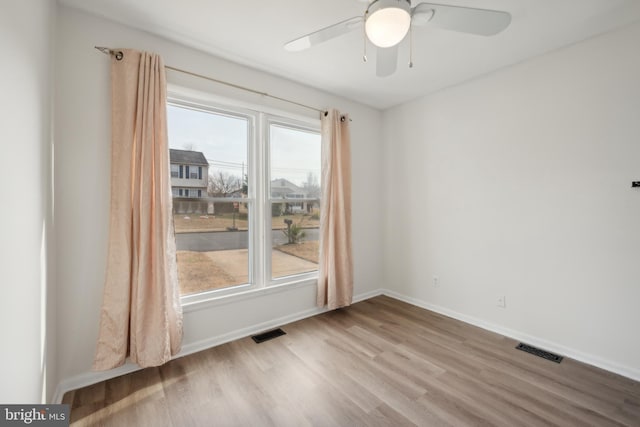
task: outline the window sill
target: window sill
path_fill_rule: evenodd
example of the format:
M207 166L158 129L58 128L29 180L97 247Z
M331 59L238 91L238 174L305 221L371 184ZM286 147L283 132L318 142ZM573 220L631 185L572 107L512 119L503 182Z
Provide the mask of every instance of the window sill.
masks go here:
M214 291L201 294L191 295L181 297L181 302L183 313L193 312L217 306L225 305L276 293L279 293L294 289L317 285L317 276L307 277L260 288L224 294L219 294Z

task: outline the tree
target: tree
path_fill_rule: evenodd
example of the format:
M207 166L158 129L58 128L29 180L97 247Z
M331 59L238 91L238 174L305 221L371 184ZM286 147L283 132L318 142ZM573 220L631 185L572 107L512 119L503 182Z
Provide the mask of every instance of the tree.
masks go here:
M306 194L306 198L319 198L321 189L320 185L319 185L317 176L310 171L307 176L306 182L303 184L303 188Z
M243 190L243 183L240 177L226 172L219 171L216 173L210 173L208 181L208 192L210 197L228 197Z
M303 189L306 195L306 198L315 199L320 199L321 195L321 188L316 175L311 172L308 172L306 183L303 183ZM313 209L319 204L316 202L307 202L307 213L312 213Z
M242 195L243 193L246 197L248 194L248 175L246 174L244 174L242 186Z

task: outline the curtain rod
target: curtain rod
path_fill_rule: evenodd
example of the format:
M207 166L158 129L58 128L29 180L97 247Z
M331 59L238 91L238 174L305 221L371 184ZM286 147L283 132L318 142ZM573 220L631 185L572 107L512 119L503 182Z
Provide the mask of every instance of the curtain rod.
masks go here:
M165 69L166 69L182 73L197 77L217 83L229 86L238 89L274 99L296 105L305 108L316 111L320 113L328 114L326 110L320 109L284 98L272 95L267 93L243 86L217 79L207 76L188 71L170 66L165 65ZM123 57L123 52L104 47L95 46L96 49L105 54L114 56L117 60L121 60ZM344 121L345 117L341 115L341 120Z

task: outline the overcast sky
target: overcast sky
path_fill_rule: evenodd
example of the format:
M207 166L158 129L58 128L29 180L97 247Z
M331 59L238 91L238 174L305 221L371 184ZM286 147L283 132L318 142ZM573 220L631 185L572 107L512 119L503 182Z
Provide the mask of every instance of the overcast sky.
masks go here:
M176 149L190 149L203 152L210 164L209 173L221 171L240 177L243 169L247 173L247 123L245 119L189 109L168 105L168 134L170 147ZM308 173L312 172L320 181L320 135L274 125L270 129L271 157L271 179L284 178L300 186L307 180Z

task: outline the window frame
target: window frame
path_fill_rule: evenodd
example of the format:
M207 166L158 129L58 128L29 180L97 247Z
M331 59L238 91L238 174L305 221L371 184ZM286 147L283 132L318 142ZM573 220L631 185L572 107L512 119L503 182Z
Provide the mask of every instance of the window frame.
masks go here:
M266 187L264 205L266 212L271 213L272 204L274 199L271 196L271 183L273 179L271 176L271 125L279 126L303 132L316 133L320 134L320 121L319 119L316 127L308 123L299 121L276 115L269 114L265 116L263 132L265 139L265 174L264 180ZM317 279L318 275L317 271L302 273L274 278L272 272L272 260L270 254L265 262L267 267L265 274L272 285L286 284L295 281L303 281L311 279ZM270 253L273 250L272 233L266 233L265 246ZM270 214L265 216L265 229L272 230L272 218ZM292 203L301 203L310 200L316 200L303 198L289 199L285 198L282 200L296 200Z
M248 103L182 87L169 85L167 95L167 104L189 109L247 120L247 157L248 193L247 198L232 197L224 198L206 196L207 200L217 202L232 202L247 203L249 212L248 224L249 260L248 270L249 283L180 296L183 308L197 308L224 298L242 298L255 293L268 293L291 287L317 284L318 271L314 271L273 279L271 274L272 228L271 218L270 167L270 148L269 143L270 125L275 124L308 132L320 133L320 118L312 118L274 109L268 106Z

